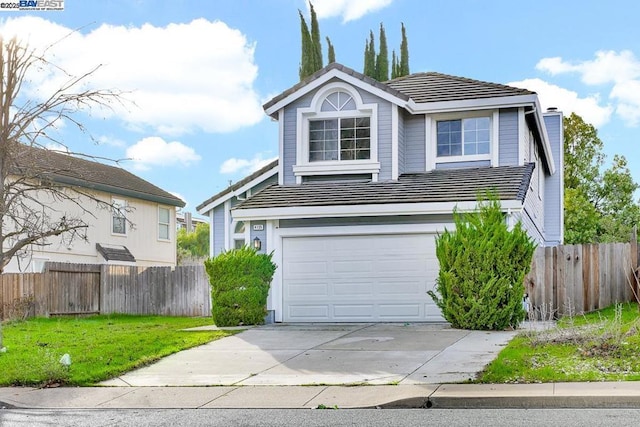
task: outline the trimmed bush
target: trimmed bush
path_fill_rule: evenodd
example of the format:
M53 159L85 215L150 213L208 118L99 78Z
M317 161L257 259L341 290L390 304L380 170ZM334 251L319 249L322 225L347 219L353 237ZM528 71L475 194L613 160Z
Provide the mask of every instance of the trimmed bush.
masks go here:
M478 330L503 330L509 327L517 327L524 319L526 314L523 308L524 286L523 281L529 270L536 245L523 229L519 222L512 230L508 229L499 201L495 195L490 194L487 200L480 200L478 212L463 214L454 211L455 232L447 230L436 238L436 254L441 268L436 283L437 294L432 291L428 292L442 312L446 320L456 328Z
M270 284L277 266L271 260L273 254L259 254L253 249L246 246L241 249L228 251L205 261L205 267L210 280L212 296L212 314L214 322L217 326L230 326L262 324L267 313L266 306Z

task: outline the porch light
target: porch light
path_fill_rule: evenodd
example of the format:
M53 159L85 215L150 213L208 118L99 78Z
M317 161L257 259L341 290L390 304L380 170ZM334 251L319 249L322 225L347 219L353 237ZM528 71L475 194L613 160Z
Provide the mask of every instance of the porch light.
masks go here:
M259 251L261 248L261 240L257 237L256 236L253 240L253 246L255 250Z

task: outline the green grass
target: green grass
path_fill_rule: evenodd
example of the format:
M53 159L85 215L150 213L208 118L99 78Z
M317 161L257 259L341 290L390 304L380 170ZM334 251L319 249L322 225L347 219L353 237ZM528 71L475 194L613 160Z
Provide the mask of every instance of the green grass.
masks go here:
M24 385L41 386L57 383L68 385L91 385L148 364L173 353L218 339L234 333L226 331L183 331L181 329L213 324L211 318L193 318L148 316L106 315L74 318L36 318L25 321L8 323L3 326L4 342L8 352L0 355L0 386ZM58 362L64 353L71 355L72 364L68 369Z
M477 382L488 383L527 383L550 382L601 381L640 381L640 315L636 304L625 304L620 306L617 313L614 306L588 315L559 321L557 328L548 331L536 333L528 332L522 333L508 344L499 355L484 371Z

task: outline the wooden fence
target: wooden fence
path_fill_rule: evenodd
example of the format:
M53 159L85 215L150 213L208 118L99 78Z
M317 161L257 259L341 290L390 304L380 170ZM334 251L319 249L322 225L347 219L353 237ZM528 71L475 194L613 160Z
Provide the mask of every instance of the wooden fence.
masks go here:
M540 247L535 252L531 270L525 281L530 299L532 309L541 317L549 318L549 315L564 316L584 313L603 308L615 303L635 300L634 291L639 291L634 274L638 263L637 242L625 243L570 245L551 247Z
M211 312L210 294L208 278L203 266L153 267L144 267L109 265L47 263L44 273L1 274L0 279L0 317L44 316L51 315L104 313L150 314L184 316L209 316Z

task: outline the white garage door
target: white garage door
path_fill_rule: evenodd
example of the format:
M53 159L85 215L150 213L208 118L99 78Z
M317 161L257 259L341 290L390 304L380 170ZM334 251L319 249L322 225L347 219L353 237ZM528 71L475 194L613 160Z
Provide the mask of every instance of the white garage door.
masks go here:
M357 322L380 321L442 321L440 312L426 292L434 287L439 264L435 255L435 236L431 234L405 234L399 235L334 236L310 237L288 237L283 239L283 292L284 322Z

